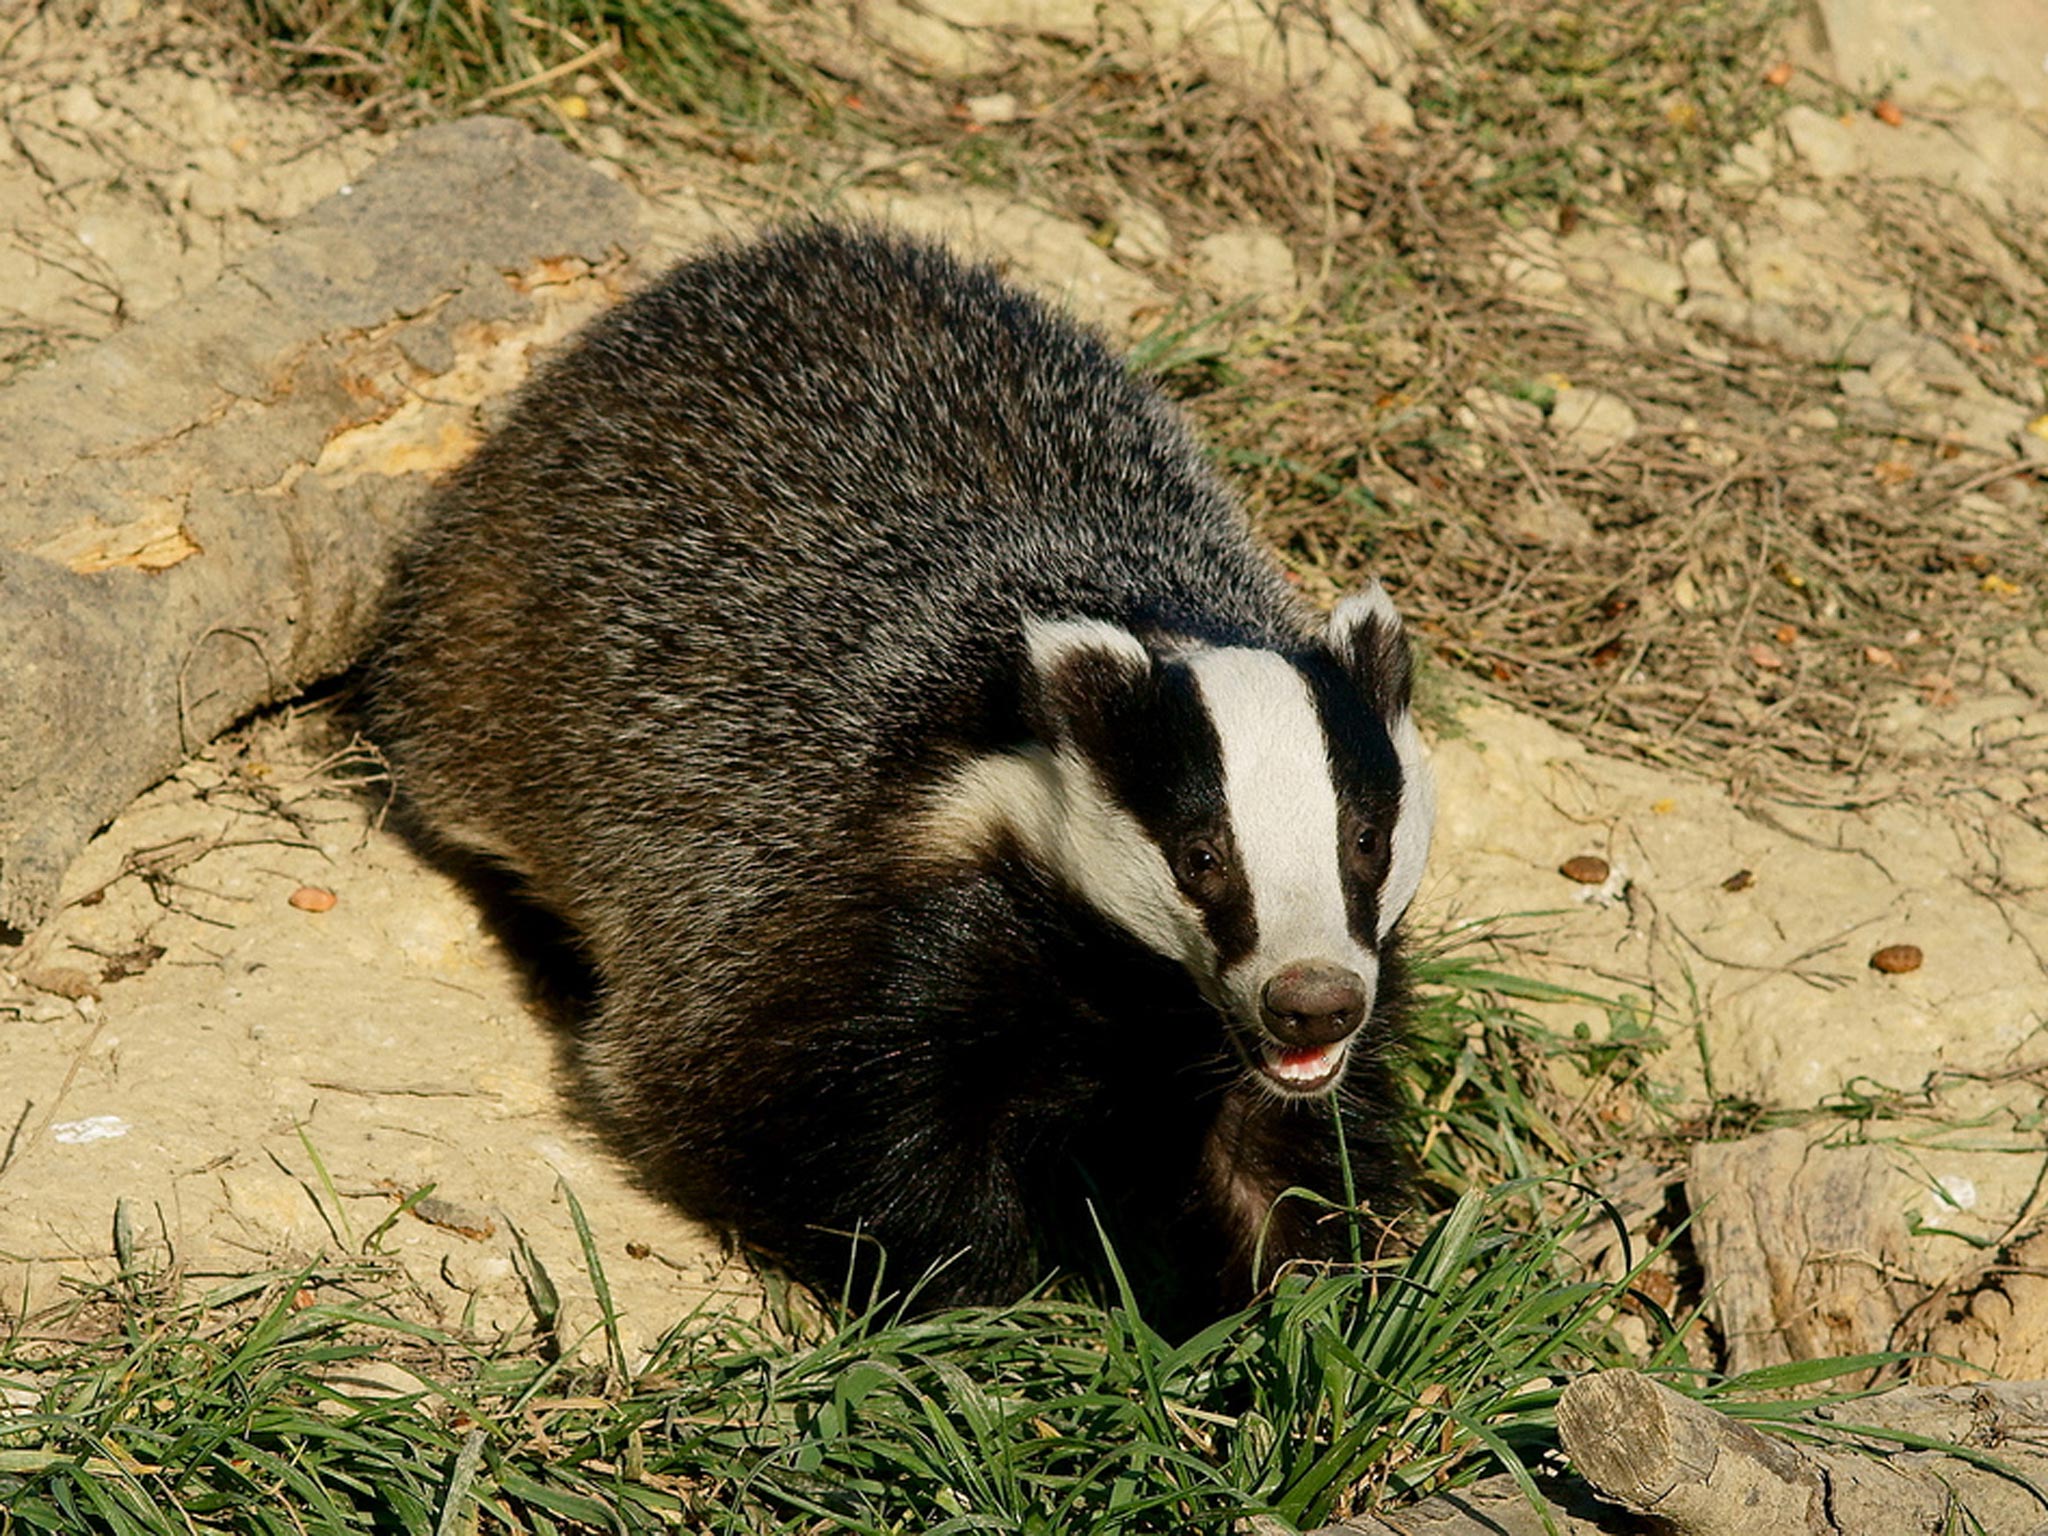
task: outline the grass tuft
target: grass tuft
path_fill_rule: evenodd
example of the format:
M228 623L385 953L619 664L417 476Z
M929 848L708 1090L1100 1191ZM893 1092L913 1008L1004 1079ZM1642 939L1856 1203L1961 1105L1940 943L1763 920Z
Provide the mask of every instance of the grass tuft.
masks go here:
M116 1321L99 1340L66 1346L25 1334L0 1347L0 1376L23 1407L0 1423L0 1499L10 1531L356 1529L444 1533L484 1508L516 1529L959 1530L1139 1532L1221 1529L1252 1513L1308 1524L1524 1462L1553 1443L1551 1415L1564 1372L1623 1360L1610 1329L1629 1282L1580 1276L1560 1284L1565 1231L1503 1235L1495 1218L1529 1192L1512 1187L1459 1200L1405 1260L1283 1276L1267 1299L1181 1343L1165 1339L1127 1304L1106 1309L1059 1297L909 1320L890 1310L816 1315L793 1330L711 1314L688 1320L631 1374L611 1341L596 1364L571 1367L469 1342L347 1295L348 1278L299 1270L186 1303L138 1290L89 1298ZM395 1360L420 1379L419 1391L365 1390L365 1366Z
M204 0L200 7L263 45L281 71L280 85L317 85L353 102L374 103L412 92L444 105L509 105L542 90L559 99L574 95L578 75L599 77L632 104L657 115L680 115L748 126L772 121L797 102L819 103L809 72L759 35L725 0L373 0ZM558 100L557 106L572 120L589 107Z

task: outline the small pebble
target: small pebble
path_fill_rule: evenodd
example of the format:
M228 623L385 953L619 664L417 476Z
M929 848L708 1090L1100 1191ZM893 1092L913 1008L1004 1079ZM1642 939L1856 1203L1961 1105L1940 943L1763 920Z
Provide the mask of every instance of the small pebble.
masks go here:
M1569 880L1585 885L1602 885L1610 876L1610 865L1605 859L1590 855L1579 855L1566 860L1559 868L1559 873Z
M319 887L303 886L294 890L288 899L289 905L296 909L311 913L324 913L333 909L337 903L337 897L333 892Z
M1872 955L1869 962L1871 968L1886 974L1901 974L1915 971L1921 967L1924 957L1919 947L1909 944L1897 944L1881 948Z

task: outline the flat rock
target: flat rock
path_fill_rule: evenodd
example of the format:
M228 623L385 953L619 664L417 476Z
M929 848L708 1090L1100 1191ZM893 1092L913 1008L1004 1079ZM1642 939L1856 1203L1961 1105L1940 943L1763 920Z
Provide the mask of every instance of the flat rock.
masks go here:
M989 260L1126 343L1171 308L1166 293L1148 278L1118 262L1078 224L978 187L934 192L860 191L847 200L851 209L951 243L967 253Z
M1269 316L1284 315L1300 303L1302 296L1299 274L1292 248L1277 234L1254 227L1221 232L1197 240L1189 252L1189 270L1196 283L1223 304L1246 304L1255 312Z
M1594 459L1630 441L1640 428L1636 410L1620 397L1598 390L1570 387L1559 390L1549 417L1549 429L1565 448Z
M1840 81L1854 89L1887 80L1893 97L1910 103L1950 100L1988 80L2001 85L2022 106L2048 109L2048 10L2033 0L1880 0L1816 0Z

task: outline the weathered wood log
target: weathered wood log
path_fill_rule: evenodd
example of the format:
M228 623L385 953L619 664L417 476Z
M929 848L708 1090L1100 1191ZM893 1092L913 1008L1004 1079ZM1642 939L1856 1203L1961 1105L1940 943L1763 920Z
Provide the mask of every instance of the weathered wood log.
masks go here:
M1813 1536L1826 1530L1825 1485L1820 1469L1790 1446L1631 1370L1612 1370L1584 1378L1567 1388L1557 1408L1560 1435L1577 1471L1599 1491L1631 1509L1654 1517L1657 1527L1676 1536L1718 1536L1739 1530L1746 1536Z
M1397 1509L1326 1527L1314 1536L1650 1536L1934 1536L1952 1530L1979 1530L2013 1536L2048 1536L2048 1383L1991 1383L1945 1388L1904 1388L1838 1405L1819 1416L1841 1427L1843 1444L1800 1444L1765 1434L1630 1370L1583 1377L1566 1388L1557 1411L1559 1430L1576 1475L1539 1479L1540 1510L1504 1474ZM1940 1442L1951 1449L1902 1450L1888 1435Z
M616 297L637 241L637 199L553 142L505 120L478 118L425 130L407 139L361 179L249 254L204 293L25 377L0 394L0 927L29 928L50 913L63 871L95 830L221 728L350 664L363 641L385 566L431 475L459 460L477 436L477 411L524 376L527 354Z

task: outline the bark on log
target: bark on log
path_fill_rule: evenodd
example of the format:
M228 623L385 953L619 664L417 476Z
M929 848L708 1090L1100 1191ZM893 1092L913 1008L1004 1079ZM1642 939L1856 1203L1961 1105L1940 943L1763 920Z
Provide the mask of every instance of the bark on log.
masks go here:
M425 130L406 140L353 186L310 211L195 298L23 378L0 396L0 928L28 929L50 914L63 871L94 831L204 741L246 714L347 666L361 646L387 561L432 474L459 460L475 439L477 411L523 377L528 349L558 337L618 295L637 241L637 199L559 146L505 120L478 118Z
M1410 1506L1322 1528L1315 1536L1581 1536L1937 1536L1953 1530L1977 1530L2005 1536L2048 1536L2048 1383L1987 1383L1964 1387L1906 1388L1839 1405L1823 1414L1854 1444L1802 1445L1770 1436L1628 1370L1583 1377L1566 1388L1557 1411L1559 1430L1577 1476L1538 1480L1545 1506L1537 1510L1505 1474ZM1996 1468L1944 1449L1905 1451L1883 1438L1852 1435L1853 1426L1926 1438L1996 1459Z

